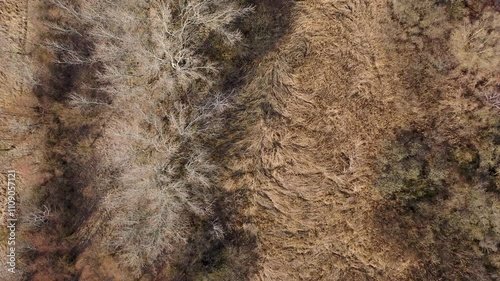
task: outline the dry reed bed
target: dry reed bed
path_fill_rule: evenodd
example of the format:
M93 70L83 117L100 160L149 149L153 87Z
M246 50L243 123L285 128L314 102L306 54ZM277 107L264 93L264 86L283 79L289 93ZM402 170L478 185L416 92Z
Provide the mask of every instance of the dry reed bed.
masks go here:
M401 11L384 1L310 1L299 3L295 9L292 31L282 39L276 50L261 60L238 99L246 110L237 118L236 127L247 127L243 137L231 149L227 189L249 187L253 190L252 205L247 211L257 229L261 269L255 280L403 280L443 278L447 274L453 278L493 278L477 260L467 246L452 249L447 257L438 255L436 264L428 261L433 259L432 238L420 243L415 233L434 235L418 230L424 226L417 223L402 226L407 218L398 211L406 209L384 198L377 184L378 176L383 173L380 160L386 157L387 146L403 130L410 128L426 131L443 142L453 138L453 125L444 116L468 115L471 109L450 106L450 102L482 108L489 117L489 126L498 118L494 109L484 101L464 96L463 84L449 80L465 65L458 65L448 51L447 32L460 29L458 23L438 15L448 12L444 7L436 7L429 1L418 5L403 0L403 14L420 13L428 22L441 23L442 40L436 46L429 43L428 24L407 40L402 40L409 27L392 20L390 16ZM498 195L483 191L475 203L486 208L487 224L493 224L494 239L498 239ZM494 85L496 61L492 61L483 75ZM455 243L434 233L440 247ZM464 192L451 187L456 205ZM454 66L430 65L440 58ZM498 53L497 45L491 45L485 54ZM475 124L469 132L477 132L485 125ZM434 215L450 214L448 206ZM460 259L461 267L453 268L454 259ZM474 80L480 79L472 74L465 79ZM426 223L440 224L436 219ZM463 45L452 45L455 50ZM436 120L441 125L433 127ZM494 262L495 254L489 257ZM480 230L484 234L488 227Z

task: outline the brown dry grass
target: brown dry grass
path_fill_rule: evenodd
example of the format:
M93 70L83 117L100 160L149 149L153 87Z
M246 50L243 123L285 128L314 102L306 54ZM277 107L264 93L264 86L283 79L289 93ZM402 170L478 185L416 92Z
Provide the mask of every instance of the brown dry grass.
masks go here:
M0 59L3 63L0 67L0 132L2 136L0 142L0 168L2 174L0 192L0 204L6 207L6 179L5 172L12 169L16 170L17 214L19 220L17 231L16 247L18 254L16 267L19 273L13 275L7 271L6 262L3 256L1 260L2 264L0 275L0 280L21 280L27 276L27 271L24 265L27 261L23 247L27 245L28 239L22 222L30 211L37 208L36 196L36 190L49 179L49 175L43 171L44 150L40 149L46 132L37 116L38 100L31 90L36 83L36 70L33 64L31 55L33 48L31 43L32 31L30 24L32 16L29 12L32 7L30 1L3 1L0 5ZM2 231L0 249L2 253L7 253L7 232ZM6 225L4 213L6 209L2 207L0 211L0 226L4 229Z
M468 81L479 79L475 74L453 80L460 68L449 54L447 35L459 20L447 19L446 12L455 7L436 6L429 1L411 6L411 1L400 1L408 13L422 13L415 19L428 21L412 31L405 21L399 23L390 19L401 15L385 1L309 1L298 4L294 12L293 27L274 52L262 59L242 91L239 100L245 110L236 117L235 128L247 128L243 136L235 136L236 144L231 147L227 189L249 187L253 190L252 205L246 210L257 228L261 270L254 279L261 280L448 280L468 279L481 280L495 277L486 271L486 266L475 260L486 257L467 246L453 247L454 239L473 240L459 235L447 237L431 229L427 235L436 235L435 242L420 229L435 226L440 222L434 219L418 220L400 212L406 207L393 206L392 201L382 198L376 183L381 172L379 159L386 157L387 144L405 129L423 130L441 142L450 141L454 145L461 134L470 139L485 127L493 128L499 114L482 100L466 93ZM494 214L498 213L498 194L483 191L475 202ZM498 241L498 219L487 214L486 224L493 224L493 241ZM480 73L494 86L498 71L492 64L485 68L496 73ZM472 110L480 110L489 121L468 117L467 121L455 121L471 114ZM432 208L458 200L462 191L451 188L452 201L443 200ZM431 214L448 220L445 207ZM435 257L433 249L450 249L447 254ZM487 227L479 230L483 234L490 231ZM492 149L490 139L483 142ZM468 121L469 128L459 126ZM499 36L494 30L492 36ZM462 234L468 231L460 228Z

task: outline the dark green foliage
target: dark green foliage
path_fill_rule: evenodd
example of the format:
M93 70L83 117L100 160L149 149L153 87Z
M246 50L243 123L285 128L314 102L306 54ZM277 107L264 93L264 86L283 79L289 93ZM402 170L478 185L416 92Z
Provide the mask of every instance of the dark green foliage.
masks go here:
M412 131L406 131L401 134L391 146L384 159L380 159L382 166L382 173L376 187L388 198L407 204L432 198L445 189L445 179L450 175L447 169L450 164L450 160L445 152L445 149L434 144L420 132Z

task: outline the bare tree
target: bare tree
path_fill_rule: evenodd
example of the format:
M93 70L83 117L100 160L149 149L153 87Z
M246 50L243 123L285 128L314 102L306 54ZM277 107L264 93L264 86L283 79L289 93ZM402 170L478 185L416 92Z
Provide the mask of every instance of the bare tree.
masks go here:
M216 94L211 103L195 106L179 99L180 94L193 87L208 88L217 72L217 66L199 51L210 36L217 35L230 46L241 40L241 34L230 26L235 19L249 13L253 8L242 8L231 1L199 0L184 1L180 0L132 1L91 0L82 2L78 9L64 0L49 0L78 25L86 26L85 32L75 27L63 25L50 27L59 33L89 36L95 45L89 58L82 56L78 50L61 42L48 42L47 46L62 57L60 63L79 64L100 62L101 67L97 77L102 84L100 88L113 96L113 107L97 100L92 100L76 93L70 94L70 104L79 107L103 105L116 112L119 117L111 121L106 133L109 141L105 161L120 172L116 178L117 186L106 195L101 208L111 215L106 225L109 235L103 239L103 243L110 252L115 253L121 264L131 269L136 276L140 275L146 267L153 265L162 255L169 254L176 246L184 244L189 230L188 215L206 218L212 214L214 181L218 168L211 160L209 151L201 143L202 136L209 136L215 127L211 125L227 107L228 98ZM224 236L222 226L214 221L213 234L220 239ZM202 96L211 94L205 91L196 94Z
M76 51L74 47L66 45L60 42L57 42L52 40L48 40L45 45L46 47L54 53L60 55L60 59L56 59L56 63L78 65L85 64L90 61L77 51Z
M479 69L483 71L497 71L500 65L500 17L494 12L486 12L475 22L466 21L453 32L450 39L450 46L453 53L463 67L471 69Z
M500 93L485 93L484 96L489 103L495 107L499 109L500 109Z
M38 229L48 223L50 215L50 209L45 205L44 205L42 210L38 209L34 211L33 211L26 215L25 220L26 223L29 228L34 230Z
M69 104L76 107L82 107L93 106L97 105L112 108L110 104L103 102L95 100L90 99L81 95L75 93L71 93L70 96L70 100Z

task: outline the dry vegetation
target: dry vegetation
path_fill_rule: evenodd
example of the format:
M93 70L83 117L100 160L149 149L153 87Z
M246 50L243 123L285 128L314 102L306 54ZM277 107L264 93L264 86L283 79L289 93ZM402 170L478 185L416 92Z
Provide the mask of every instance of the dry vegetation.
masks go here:
M10 1L0 5L2 34L24 34L20 37L0 36L2 104L2 169L13 167L20 171L21 235L19 280L466 280L498 280L500 268L500 177L498 170L500 159L500 5L494 1L330 0L293 1L279 0L92 0L88 1L44 0L21 5ZM35 10L37 18L21 16Z
M215 1L169 1L131 2L91 1L79 4L55 0L42 4L46 14L43 22L47 28L47 35L42 39L52 59L52 75L66 75L53 80L53 84L39 89L45 95L53 95L52 109L58 120L53 132L60 137L49 142L58 166L65 166L60 179L53 182L54 186L68 182L72 185L70 195L56 199L57 204L68 204L73 211L61 218L60 223L69 246L73 237L83 242L71 252L79 252L83 245L93 260L108 257L136 278L157 272L166 266L175 272L171 275L189 276L198 274L197 270L212 270L206 265L197 269L195 265L207 255L218 255L206 252L214 247L222 249L246 237L236 237L222 216L231 213L231 208L221 208L219 200L227 200L217 183L218 167L213 161L211 147L205 145L219 134L220 116L229 106L229 94L220 90L217 61L210 60L205 53L211 51L205 46L210 37L221 41L222 47L231 50L241 39L241 34L230 25L234 20L250 13L252 8L241 8L235 3ZM81 273L84 278L98 280L114 273L93 266ZM193 256L184 264L174 265L172 257L183 258L183 250ZM247 270L236 266L220 276L245 274ZM191 253L183 248L201 242L204 246ZM66 274L77 276L76 270L69 268ZM86 267L91 261L82 261L79 266ZM231 267L233 260L223 261ZM186 271L188 261L193 268ZM79 218L75 224L70 217ZM96 234L100 239L89 239ZM77 203L85 199L85 204Z
M478 15L463 1L389 1L303 1L296 7L292 30L283 40L277 50L263 59L240 95L241 102L247 110L236 119L247 130L243 138L239 136L231 150L231 179L227 184L231 189L249 185L254 191L254 207L247 209L257 226L261 269L256 279L265 280L496 280L498 276L499 207L498 194L498 112L484 97L484 93L498 93L498 64L491 54L498 58L498 13L486 5Z
M36 67L31 61L32 49L29 40L30 35L28 21L30 17L28 11L30 7L26 1L3 1L0 5L0 59L2 63L0 70L0 131L2 135L0 139L0 165L2 173L0 193L0 203L3 207L0 211L0 240L5 241L0 244L0 252L5 253L1 258L0 280L22 280L28 276L25 257L34 251L36 247L29 242L24 235L30 224L36 225L35 218L29 214L35 214L39 204L36 199L38 186L44 183L49 175L42 170L44 152L38 148L43 145L45 131L43 122L37 119L38 100L32 93L32 87L40 83L37 78ZM17 188L17 217L19 221L16 240L17 255L17 274L13 276L8 272L7 258L9 230L7 228L7 179L5 171L16 169L16 185L23 188Z

